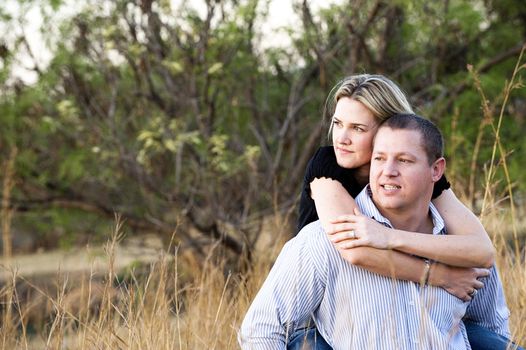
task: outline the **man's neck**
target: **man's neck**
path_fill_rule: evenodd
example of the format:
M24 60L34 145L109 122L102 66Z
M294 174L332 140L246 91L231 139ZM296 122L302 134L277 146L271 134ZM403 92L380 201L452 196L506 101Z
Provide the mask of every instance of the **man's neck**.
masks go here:
M413 232L428 233L433 233L433 220L430 215L428 210L425 216L420 215L416 216L417 215L402 217L393 217L391 218L387 217L395 229L400 230Z
M429 211L429 202L424 206L423 204L418 207L412 207L411 210L386 210L377 206L378 209L383 216L388 219L392 226L396 229L413 232L428 233L433 234L433 221Z

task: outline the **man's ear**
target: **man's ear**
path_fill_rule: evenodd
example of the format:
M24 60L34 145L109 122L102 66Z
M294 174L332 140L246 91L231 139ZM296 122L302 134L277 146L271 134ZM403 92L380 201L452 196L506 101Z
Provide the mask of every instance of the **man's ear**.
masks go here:
M438 159L432 164L432 178L433 182L437 182L442 176L445 171L446 165L446 161L444 157L442 157Z

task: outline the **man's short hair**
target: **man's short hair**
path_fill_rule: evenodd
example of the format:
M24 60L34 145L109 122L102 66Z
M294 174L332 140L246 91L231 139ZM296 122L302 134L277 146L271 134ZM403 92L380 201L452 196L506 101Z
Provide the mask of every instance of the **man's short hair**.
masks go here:
M380 126L380 128L387 127L395 130L399 129L408 130L417 130L421 135L422 145L427 155L429 164L433 164L439 158L443 157L443 138L441 132L435 124L424 118L415 114L397 114L385 120Z

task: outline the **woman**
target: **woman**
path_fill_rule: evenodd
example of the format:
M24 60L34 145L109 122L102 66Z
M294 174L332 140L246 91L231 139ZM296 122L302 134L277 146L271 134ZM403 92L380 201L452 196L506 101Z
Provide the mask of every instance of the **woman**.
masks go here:
M361 191L368 182L373 138L380 123L396 113L414 113L405 96L395 83L383 76L362 74L348 77L335 86L333 97L329 96L326 110L332 118L329 133L332 137L333 146L320 148L309 163L305 176L300 205L299 229L319 218L324 228L344 259L354 264L381 275L439 286L461 299L469 301L483 284L477 279L488 275L488 270L479 267L490 267L494 261L494 250L490 239L476 216L463 205L449 188L449 184L444 177L434 187L433 202L444 219L449 235L430 235L390 229L359 213L353 198ZM314 330L296 332L288 348L294 348L306 337L316 336L316 347L322 349L329 347ZM488 341L501 341L500 346L507 343L499 335L486 330L490 336ZM385 265L387 255L393 261L392 265ZM469 335L470 325L466 322Z

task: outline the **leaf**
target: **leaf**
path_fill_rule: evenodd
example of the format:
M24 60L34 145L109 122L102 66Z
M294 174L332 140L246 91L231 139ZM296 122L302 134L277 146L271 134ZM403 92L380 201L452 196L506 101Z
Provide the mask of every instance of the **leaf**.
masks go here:
M65 120L75 120L78 113L78 111L73 101L67 99L60 101L57 105L57 109L61 117Z
M169 140L164 140L164 144L165 148L174 153L177 151L178 145L176 141L172 139L167 139Z
M65 157L60 164L58 174L60 179L63 179L67 181L74 181L80 179L84 175L85 169L84 165L86 158L86 153L82 150L78 150L69 153Z
M211 75L213 75L221 71L223 67L223 63L221 62L216 62L208 69L208 73Z
M148 130L142 130L137 137L137 140L140 141L144 141L148 139L153 138L155 135L152 131Z
M49 3L53 10L56 11L57 11L62 4L63 4L63 0L49 0Z
M176 75L182 72L183 72L184 69L182 64L176 61L172 61L164 60L162 63L164 67L166 67L172 74Z

